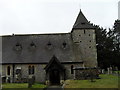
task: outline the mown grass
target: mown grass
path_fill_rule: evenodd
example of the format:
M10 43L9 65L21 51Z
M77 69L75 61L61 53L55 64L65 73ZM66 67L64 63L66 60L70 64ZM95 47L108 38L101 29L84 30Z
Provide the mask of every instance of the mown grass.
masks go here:
M91 82L91 80L67 80L66 83L65 88L118 88L118 81L120 84L118 76L103 74L105 75L100 75L101 79L97 79L93 80L96 82Z
M28 88L28 83L4 83L6 84L2 84L2 88ZM47 85L36 83L33 85L32 84L32 88L45 88L46 86Z

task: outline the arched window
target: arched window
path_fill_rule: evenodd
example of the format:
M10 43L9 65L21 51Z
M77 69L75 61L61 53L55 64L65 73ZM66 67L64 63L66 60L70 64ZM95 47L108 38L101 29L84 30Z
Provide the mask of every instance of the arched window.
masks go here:
M34 66L29 66L28 69L29 75L34 74L35 73L34 68Z
M73 65L71 65L71 74L75 73L73 71Z
M7 68L7 75L11 75L10 74L11 69L9 65Z
M32 66L32 72L30 73L34 74L34 66Z
M30 67L29 65L28 70L29 76L31 73L31 65Z

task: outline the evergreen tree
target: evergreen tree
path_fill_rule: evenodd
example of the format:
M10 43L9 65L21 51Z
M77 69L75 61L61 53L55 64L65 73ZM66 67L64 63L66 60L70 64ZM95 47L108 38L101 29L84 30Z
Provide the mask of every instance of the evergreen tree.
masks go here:
M98 66L101 68L105 68L106 70L107 67L114 66L118 66L118 63L120 63L119 59L118 61L119 56L117 51L116 50L116 42L117 44L116 40L115 31L114 29L110 29L107 31L106 29L102 29L104 28L97 26L99 25L94 25L96 29L96 40L97 52L98 62Z

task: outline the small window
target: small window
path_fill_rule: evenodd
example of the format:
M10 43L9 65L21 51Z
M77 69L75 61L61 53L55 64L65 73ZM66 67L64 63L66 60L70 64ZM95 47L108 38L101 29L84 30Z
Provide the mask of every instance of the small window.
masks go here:
M84 35L86 33L84 29Z
M36 47L36 46L33 42L29 45L32 47Z
M81 36L80 34L79 36Z
M11 69L9 65L7 68L7 75L11 75L10 74Z
M80 42L82 42L81 40Z
M85 25L85 22L80 23L83 25Z
M71 65L71 74L74 74L73 67L73 65Z
M89 35L90 37L90 34Z
M88 47L91 48L91 46Z
M34 74L35 73L34 68L34 66L29 66L28 69L29 75Z
M65 42L63 42L63 48L65 49L67 45L67 43Z
M47 45L50 46L52 45L49 41Z
M92 40L88 41L91 42L91 41Z

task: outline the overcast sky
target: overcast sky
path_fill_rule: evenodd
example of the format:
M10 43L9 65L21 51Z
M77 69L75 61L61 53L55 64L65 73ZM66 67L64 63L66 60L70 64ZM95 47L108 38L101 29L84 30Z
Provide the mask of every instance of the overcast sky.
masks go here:
M92 23L99 25L105 28L108 28L113 26L115 20L118 19L118 1L120 0L0 0L0 34L9 34L11 35L12 33L19 34L31 34L50 33L63 33L70 32L74 24L80 9L82 9L82 11L88 20L89 21Z

